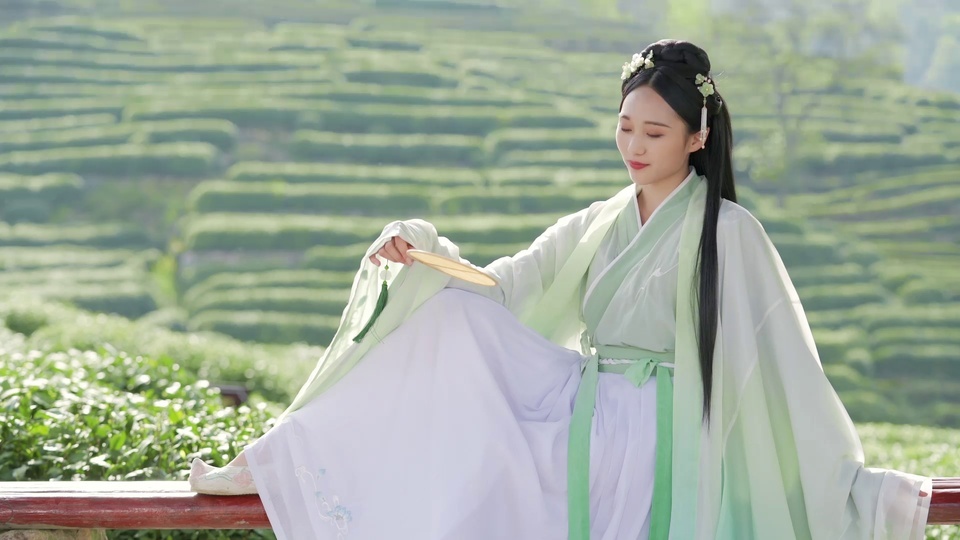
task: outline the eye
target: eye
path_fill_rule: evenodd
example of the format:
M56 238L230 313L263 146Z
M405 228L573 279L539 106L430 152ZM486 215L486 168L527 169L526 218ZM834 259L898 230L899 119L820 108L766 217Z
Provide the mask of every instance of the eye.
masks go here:
M620 128L620 131L628 133L632 131L632 130L625 128Z
M648 134L648 137L655 139L660 138L664 135L660 134Z

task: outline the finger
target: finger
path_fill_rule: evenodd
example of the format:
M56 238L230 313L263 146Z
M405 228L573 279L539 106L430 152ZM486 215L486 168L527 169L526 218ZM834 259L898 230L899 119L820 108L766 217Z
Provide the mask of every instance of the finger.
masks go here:
M399 237L395 237L395 242L397 246L399 252L407 265L412 265L414 261L406 252L411 248L410 244L405 241Z
M380 266L380 262L376 254L369 256L369 259L374 265L379 267Z
M403 257L398 250L396 246L392 243L389 243L384 246L383 250L387 252L387 259L399 263L403 262Z

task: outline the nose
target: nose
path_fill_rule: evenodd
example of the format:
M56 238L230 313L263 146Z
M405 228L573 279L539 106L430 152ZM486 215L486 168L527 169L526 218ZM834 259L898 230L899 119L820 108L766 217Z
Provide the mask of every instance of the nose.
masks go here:
M627 148L629 156L641 156L645 154L646 149L642 142L641 137L635 135L630 137Z

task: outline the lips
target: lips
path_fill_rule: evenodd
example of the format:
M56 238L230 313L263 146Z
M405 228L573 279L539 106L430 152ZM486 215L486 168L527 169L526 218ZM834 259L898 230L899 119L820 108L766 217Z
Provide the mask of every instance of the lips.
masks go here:
M628 163L631 168L635 170L640 170L648 166L649 165L644 163L633 161L629 161Z

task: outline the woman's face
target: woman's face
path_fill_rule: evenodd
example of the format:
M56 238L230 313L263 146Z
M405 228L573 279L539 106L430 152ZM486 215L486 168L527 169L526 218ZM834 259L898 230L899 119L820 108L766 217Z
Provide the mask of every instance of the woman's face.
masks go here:
M649 185L665 180L683 181L689 171L689 154L701 148L699 133L690 133L686 124L667 102L649 86L642 86L629 93L623 103L616 134L617 145L632 180L636 185Z

